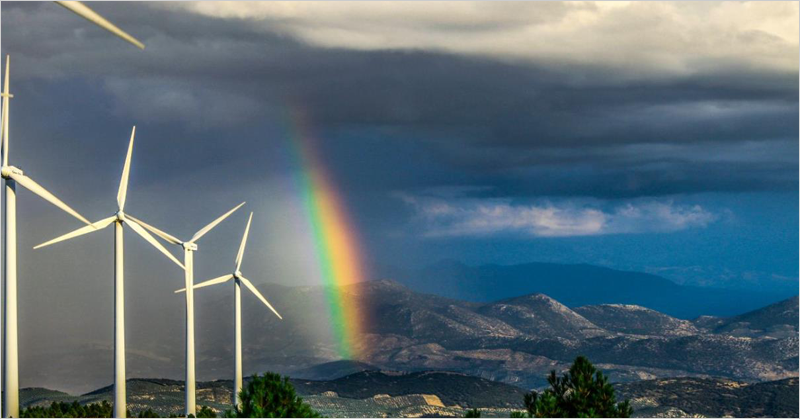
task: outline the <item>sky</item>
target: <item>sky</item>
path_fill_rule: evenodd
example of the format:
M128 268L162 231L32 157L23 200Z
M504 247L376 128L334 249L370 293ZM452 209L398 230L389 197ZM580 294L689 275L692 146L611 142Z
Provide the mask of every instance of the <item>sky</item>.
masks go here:
M38 179L93 220L114 211L112 198L131 125L138 125L131 203L133 213L175 234L187 235L242 200L256 213L252 251L260 255L257 267L278 282L311 284L308 223L299 204L296 176L305 169L292 156L299 144L312 148L347 212L371 276L380 276L382 266L420 267L447 258L470 264L552 261L661 272L677 281L696 281L733 286L797 283L798 10L794 3L503 3L499 4L146 3L96 4L98 11L147 44L142 52L52 4L3 4L2 52L12 55L12 161L35 170ZM37 243L73 226L54 212L53 224L32 227ZM33 215L51 214L45 203L31 203ZM223 235L214 240L230 248Z
M798 274L798 4L789 2L715 2L313 3L92 3L93 8L147 45L143 52L52 3L2 2L2 55L11 54L11 161L92 221L111 216L131 126L138 127L126 211L183 239L243 200L247 205L201 241L195 276L198 280L223 274L230 269L249 210L255 213L243 269L253 281L297 285L318 285L313 239L296 178L306 170L296 157L298 147L314 150L315 161L345 208L367 277L379 279L383 266L418 268L449 258L469 265L538 262L583 263L658 273L681 283L743 288L797 290ZM40 302L22 309L21 322L43 309L56 319L42 327L41 334L55 333L70 322L101 325L92 311L110 309L110 300L90 309L89 300L110 291L111 234L108 230L35 252L23 250L80 226L74 220L30 194L19 193L20 297ZM170 291L182 281L176 266L135 238L125 241L133 295ZM147 311L159 306L145 297L131 309Z

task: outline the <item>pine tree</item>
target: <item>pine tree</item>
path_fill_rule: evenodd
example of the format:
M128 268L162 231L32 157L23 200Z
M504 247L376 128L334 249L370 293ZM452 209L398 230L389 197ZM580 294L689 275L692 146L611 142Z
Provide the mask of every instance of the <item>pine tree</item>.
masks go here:
M464 417L467 418L481 418L481 411L476 408L474 408L467 411Z
M528 417L546 418L583 417L630 417L632 410L627 400L617 404L614 390L606 376L595 368L586 357L578 356L568 372L561 377L557 376L555 371L551 371L548 380L551 388L540 393L535 391L525 395L524 400Z
M227 411L225 416L243 418L314 418L321 416L315 411L297 395L293 386L289 381L288 377L283 377L279 374L268 372L262 376L254 375L247 385L240 391L239 402L234 411Z
M197 418L215 418L217 417L216 412L207 406L201 406L199 411L197 411Z

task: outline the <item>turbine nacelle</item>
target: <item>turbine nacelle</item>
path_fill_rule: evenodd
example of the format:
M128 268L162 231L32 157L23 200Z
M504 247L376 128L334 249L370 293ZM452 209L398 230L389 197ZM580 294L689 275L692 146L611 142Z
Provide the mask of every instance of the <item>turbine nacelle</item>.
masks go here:
M249 280L243 276L240 267L247 239L249 230L252 220L253 213L251 211L239 249L236 259L236 265L233 273L214 278L191 286L191 289L197 289L209 286L223 283L234 280L237 285L243 285L248 289L264 304L280 319L282 319L281 315L275 309ZM175 293L187 292L186 287L175 291Z
M127 215L123 210L125 205L130 169L135 133L135 125L132 130L117 197L118 211L113 215L107 218L91 223L86 221L87 226L81 228L41 244L34 247L36 249L96 231L101 230L117 222L123 223L158 250L182 269L186 267L177 259L141 225L135 217ZM17 175L12 172L11 177L16 180L29 189L36 186L24 176ZM67 206L65 211L70 210Z
M7 165L9 166L3 166L1 170L2 176L4 178L10 178L13 176L11 175L23 176L24 174L23 170L20 169L14 166L13 166Z
M181 245L185 250L192 251L197 251L198 249L198 247L196 243L190 242L182 242Z

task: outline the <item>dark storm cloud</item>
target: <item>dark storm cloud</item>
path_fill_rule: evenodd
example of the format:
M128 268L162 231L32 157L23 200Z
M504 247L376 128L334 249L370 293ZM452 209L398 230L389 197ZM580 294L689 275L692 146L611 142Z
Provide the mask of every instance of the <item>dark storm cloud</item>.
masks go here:
M695 74L626 81L615 78L612 69L599 65L560 65L536 61L514 62L416 50L394 51L360 51L310 46L288 36L265 31L254 21L209 18L181 11L154 9L141 4L97 5L98 9L147 42L147 51L137 52L51 4L19 5L4 5L4 51L14 53L15 63L26 71L24 77L63 80L68 77L91 78L111 96L116 114L154 122L179 120L195 130L283 120L288 106L304 107L321 131L376 127L389 129L410 141L416 141L453 169L482 172L502 180L507 194L544 193L600 195L653 195L712 190L793 189L796 185L795 160L780 157L795 154L798 133L797 74L720 64ZM663 154L646 144L677 146L701 143L704 147ZM738 168L732 175L728 164L715 162L714 155L743 150L727 162ZM759 143L768 160L753 161L746 148ZM538 186L531 188L526 173L536 174ZM641 146L636 154L629 150Z

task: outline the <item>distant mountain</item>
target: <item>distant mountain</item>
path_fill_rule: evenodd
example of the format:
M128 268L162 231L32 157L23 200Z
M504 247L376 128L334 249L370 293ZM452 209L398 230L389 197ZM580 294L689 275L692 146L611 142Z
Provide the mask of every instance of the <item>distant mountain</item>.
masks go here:
M678 319L648 308L634 305L612 304L605 304L601 305L577 307L575 311L596 325L609 331L628 334L662 336L684 336L695 335L699 333L695 326L690 321Z
M533 294L499 301L482 306L477 310L478 313L496 318L517 329L527 334L540 337L545 336L552 338L559 337L570 339L592 337L609 335L608 331L604 330L581 315L555 300L543 294Z
M719 379L672 378L620 384L615 386L618 399L630 399L634 412L634 417L692 417L698 415L704 417L798 417L798 379L794 378L754 384Z
M798 317L800 319L800 312L798 308L798 297L793 297L774 304L736 316L727 318L721 318L706 316L698 318L694 322L699 328L715 333L721 333L735 336L752 337L760 336L781 337L797 336Z
M419 292L434 294L450 298L478 302L487 302L511 298L521 295L537 293L545 294L570 307L605 304L627 304L643 306L683 319L691 319L702 315L729 316L756 309L791 296L784 292L765 292L682 286L662 277L645 273L623 271L583 264L574 265L547 263L532 263L505 266L497 265L469 266L453 261L445 261L417 270L410 270L386 267L381 271L382 276L396 280Z
M360 372L365 371L378 370L377 367L362 362L350 360L339 360L315 365L308 368L298 370L292 373L293 378L309 380L332 380Z

